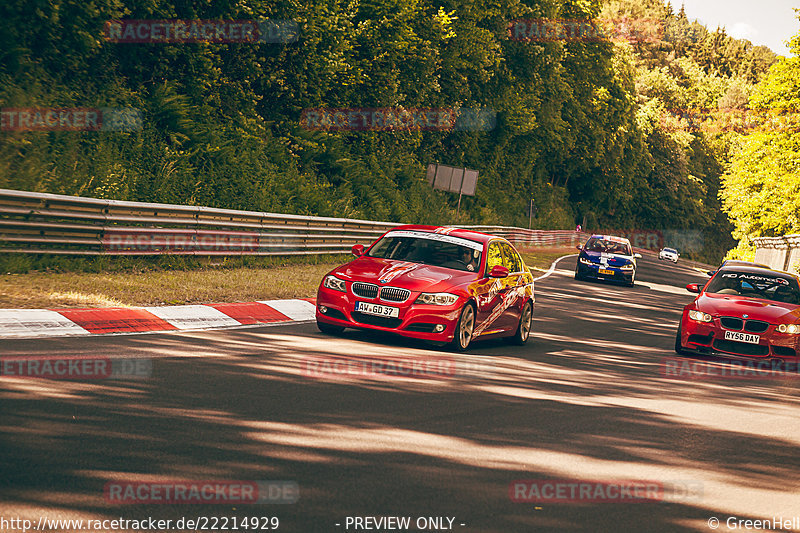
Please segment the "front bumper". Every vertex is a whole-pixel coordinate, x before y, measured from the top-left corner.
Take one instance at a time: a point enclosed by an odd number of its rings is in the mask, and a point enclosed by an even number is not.
[[[636,270],[622,270],[616,267],[608,267],[595,263],[591,265],[585,265],[579,261],[577,268],[578,277],[613,281],[630,284],[633,279]],[[601,266],[605,270],[611,271],[613,274],[600,273]]]
[[[406,337],[439,342],[450,342],[453,338],[462,307],[466,302],[466,298],[459,298],[454,304],[447,306],[419,304],[413,303],[420,294],[412,291],[410,298],[401,303],[362,298],[351,294],[320,287],[317,296],[316,319],[320,322],[343,327],[379,331],[400,335]],[[356,300],[399,308],[399,318],[390,318],[368,315],[355,311]],[[433,331],[436,325],[445,326],[441,332]],[[321,307],[325,307],[327,312],[321,313]]]
[[[703,355],[717,355],[741,357],[755,359],[777,358],[791,360],[797,360],[799,340],[797,335],[782,334],[775,331],[775,326],[770,325],[766,332],[758,334],[760,338],[758,345],[724,339],[726,329],[721,326],[719,318],[715,318],[710,323],[699,323],[684,317],[681,326],[681,345],[688,350]]]

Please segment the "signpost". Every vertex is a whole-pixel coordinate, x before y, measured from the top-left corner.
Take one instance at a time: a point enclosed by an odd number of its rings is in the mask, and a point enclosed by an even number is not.
[[[461,199],[463,195],[474,196],[476,188],[479,171],[436,164],[429,164],[427,171],[427,179],[430,185],[435,189],[447,191],[459,194],[457,213],[457,217],[460,218],[460,209]]]

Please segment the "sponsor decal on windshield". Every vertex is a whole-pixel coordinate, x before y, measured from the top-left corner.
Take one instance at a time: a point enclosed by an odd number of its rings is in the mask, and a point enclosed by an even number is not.
[[[397,231],[392,231],[386,234],[385,237],[408,237],[425,239],[449,243],[470,248],[474,250],[483,251],[483,244],[466,239],[438,233],[404,230],[399,230]]]
[[[744,281],[763,282],[774,284],[780,284],[788,286],[790,285],[789,280],[782,278],[762,276],[753,274],[739,273],[723,273],[722,276],[724,278],[739,279]]]

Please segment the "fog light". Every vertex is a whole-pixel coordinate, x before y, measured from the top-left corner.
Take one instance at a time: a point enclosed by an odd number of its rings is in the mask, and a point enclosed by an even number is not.
[[[434,328],[434,332],[438,332],[437,333],[444,331],[445,327],[445,326],[441,324],[437,324]]]
[[[322,305],[319,306],[320,313],[325,314],[327,313],[328,309],[326,306]]]

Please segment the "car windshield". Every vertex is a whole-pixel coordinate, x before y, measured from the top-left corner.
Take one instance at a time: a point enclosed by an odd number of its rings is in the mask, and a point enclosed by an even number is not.
[[[444,235],[418,232],[399,231],[389,233],[371,248],[367,255],[373,257],[420,263],[435,266],[470,272],[476,272],[480,268],[483,245],[469,240]]]
[[[800,305],[800,288],[796,280],[767,274],[730,271],[719,271],[711,280],[704,291],[710,293],[736,295],[760,299]]]
[[[662,251],[669,253],[673,253],[677,254],[677,251],[675,249],[669,248],[664,248],[664,250]]]
[[[586,251],[625,255],[631,255],[629,246],[627,243],[597,238],[590,238],[587,242],[584,248]]]

